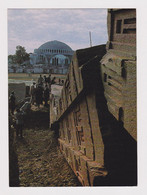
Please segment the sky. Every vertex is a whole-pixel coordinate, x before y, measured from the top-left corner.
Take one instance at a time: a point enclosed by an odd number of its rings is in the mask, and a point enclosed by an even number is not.
[[[46,42],[56,40],[63,42],[70,46],[74,50],[90,47],[90,43],[89,32],[91,32],[92,46],[106,43],[108,38],[107,33],[107,9],[99,9],[101,8],[95,9],[96,8],[90,9],[54,9],[8,9],[8,54],[15,54],[17,44],[24,47],[28,53],[32,52]]]

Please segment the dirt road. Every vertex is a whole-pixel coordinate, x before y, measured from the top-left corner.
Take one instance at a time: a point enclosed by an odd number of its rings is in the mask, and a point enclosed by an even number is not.
[[[39,109],[34,106],[31,111],[27,118],[25,125],[24,132],[23,131],[24,136],[23,139],[19,138],[16,141],[16,145],[18,157],[19,174],[20,186],[33,186],[37,187],[42,186],[42,187],[47,186],[55,186],[53,187],[62,186],[82,186],[79,182],[73,172],[64,158],[58,147],[57,139],[54,135],[54,131],[49,131],[48,124],[48,111],[42,107]]]

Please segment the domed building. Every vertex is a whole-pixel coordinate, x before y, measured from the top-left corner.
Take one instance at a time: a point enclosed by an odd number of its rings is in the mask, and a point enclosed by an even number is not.
[[[38,65],[40,64],[44,66],[48,71],[48,72],[53,73],[66,74],[68,69],[68,67],[71,61],[72,56],[74,51],[66,44],[62,42],[55,40],[54,41],[50,41],[45,43],[39,47],[40,48],[34,50],[34,53],[30,55],[30,63],[33,65]]]

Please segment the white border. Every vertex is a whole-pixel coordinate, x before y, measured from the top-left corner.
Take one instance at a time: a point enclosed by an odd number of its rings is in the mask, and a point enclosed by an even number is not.
[[[144,0],[90,0],[52,0],[47,1],[43,0],[29,0],[17,1],[5,0],[1,1],[0,12],[0,53],[1,79],[0,86],[1,92],[0,99],[1,105],[0,122],[1,126],[0,147],[0,191],[2,195],[11,195],[16,194],[23,195],[36,194],[34,195],[43,194],[56,194],[60,193],[67,194],[83,193],[94,194],[114,194],[124,195],[125,193],[134,194],[145,195],[147,190],[147,177],[146,179],[147,171],[147,149],[146,145],[147,141],[147,134],[146,123],[147,119],[146,115],[147,103],[147,91],[146,82],[147,74],[146,70],[147,62],[146,48],[147,44],[147,16],[146,1]],[[138,152],[139,172],[138,177],[139,179],[137,187],[74,187],[57,188],[47,187],[41,188],[43,187],[25,187],[13,188],[8,187],[8,138],[7,133],[8,125],[8,121],[7,117],[8,115],[7,108],[8,110],[7,101],[8,82],[7,63],[7,9],[10,8],[137,8],[137,70],[138,108]]]

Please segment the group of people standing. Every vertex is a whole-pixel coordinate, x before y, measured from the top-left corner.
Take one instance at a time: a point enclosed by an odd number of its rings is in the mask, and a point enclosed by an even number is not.
[[[30,88],[31,102],[31,103],[33,106],[35,102],[38,107],[42,104],[43,104],[43,100],[44,102],[44,106],[47,107],[48,105],[49,98],[51,90],[51,83],[52,85],[55,81],[55,76],[52,80],[50,73],[48,77],[44,76],[44,79],[41,74],[40,77],[38,79],[37,83],[35,82],[34,81]]]
[[[44,106],[47,107],[48,107],[49,104],[48,103],[50,95],[51,89],[51,85],[55,83],[56,78],[51,79],[51,75],[49,73],[49,75],[47,78],[44,74],[44,79],[41,74],[39,78],[38,77],[37,83],[35,82],[34,81],[30,88],[30,94],[31,98],[30,101],[34,106],[35,102],[37,106],[40,107],[41,103],[42,105],[44,100]],[[23,136],[22,133],[24,121],[25,112],[16,106],[16,99],[14,91],[12,91],[9,97],[9,115],[13,116],[14,119],[15,117],[15,125],[17,138],[18,136],[22,137]],[[16,112],[16,113],[14,112],[15,110]]]

